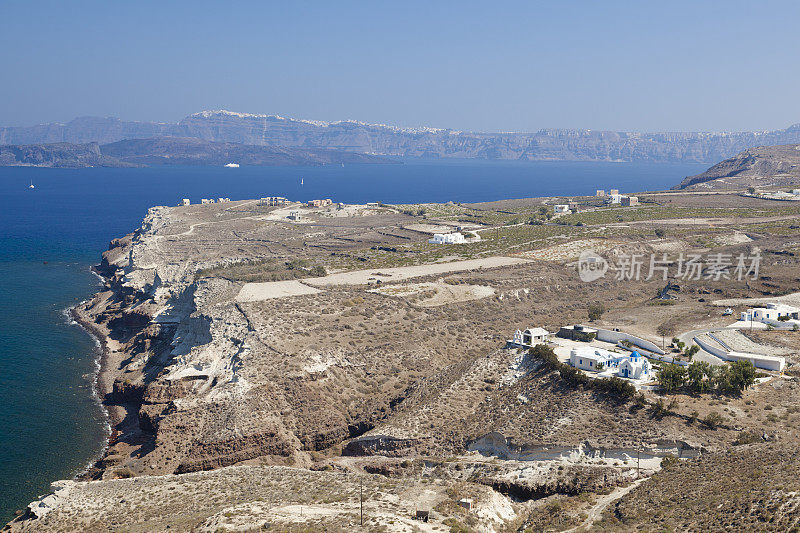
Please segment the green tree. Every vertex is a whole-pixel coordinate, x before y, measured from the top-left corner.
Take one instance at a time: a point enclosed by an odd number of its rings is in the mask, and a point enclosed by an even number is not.
[[[686,379],[686,371],[684,367],[673,364],[663,364],[656,375],[663,391],[668,393],[676,390],[684,384]]]
[[[753,364],[749,361],[736,361],[731,363],[730,364],[730,380],[732,388],[737,392],[744,391],[755,383],[756,374],[756,370]]]
[[[702,393],[707,391],[711,388],[713,372],[711,365],[708,362],[700,361],[692,362],[687,369],[687,382],[691,390],[698,393]]]
[[[685,354],[691,358],[692,357],[700,350],[699,346],[695,345],[690,346],[685,352]]]

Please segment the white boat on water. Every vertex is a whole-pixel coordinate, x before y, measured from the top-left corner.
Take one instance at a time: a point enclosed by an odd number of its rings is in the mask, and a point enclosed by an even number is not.
[[[34,189],[35,187],[33,183],[32,182],[31,180],[29,187],[29,189]]]
[[[224,165],[225,168],[238,168],[241,166],[237,163],[229,163]]]

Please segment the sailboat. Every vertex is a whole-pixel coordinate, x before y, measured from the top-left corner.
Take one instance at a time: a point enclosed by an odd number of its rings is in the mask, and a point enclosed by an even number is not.
[[[34,189],[35,187],[31,180],[29,187],[29,189]]]
[[[301,178],[301,186],[302,186],[304,182],[303,183],[303,178]]]

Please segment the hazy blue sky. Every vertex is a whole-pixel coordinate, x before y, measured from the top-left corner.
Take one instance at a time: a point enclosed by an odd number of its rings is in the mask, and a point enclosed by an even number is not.
[[[354,119],[405,126],[426,125],[488,131],[531,131],[546,127],[640,130],[738,130],[782,128],[800,120],[800,1],[666,1],[435,2],[331,1],[326,2],[80,1],[0,0],[0,125],[19,125],[68,120],[80,115],[113,115],[124,119],[174,121],[194,111],[219,108],[325,120]]]

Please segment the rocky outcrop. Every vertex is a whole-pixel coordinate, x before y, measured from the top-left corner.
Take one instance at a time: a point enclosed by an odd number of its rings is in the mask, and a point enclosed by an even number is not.
[[[742,188],[752,186],[784,186],[800,184],[800,143],[780,146],[763,146],[743,151],[735,156],[720,162],[711,167],[703,173],[688,177],[679,184],[675,189],[697,188],[701,186],[705,188]]]
[[[253,114],[224,111],[202,111],[188,116],[177,123],[126,122],[113,118],[84,117],[62,124],[0,128],[0,144],[23,144],[64,142],[83,143],[87,142],[110,143],[126,139],[141,139],[166,136],[195,138],[215,142],[314,150],[320,149],[394,156],[478,158],[487,159],[629,161],[686,162],[712,162],[727,158],[743,150],[757,146],[783,144],[800,142],[800,124],[784,129],[765,132],[678,132],[644,133],[588,130],[545,129],[532,133],[486,133],[458,131],[425,127],[405,128],[351,121],[325,122],[293,119],[272,115]]]
[[[368,435],[349,441],[343,449],[342,454],[346,456],[365,456],[380,455],[390,457],[397,457],[409,455],[417,453],[421,443],[420,439],[399,438],[385,435]]]

